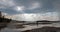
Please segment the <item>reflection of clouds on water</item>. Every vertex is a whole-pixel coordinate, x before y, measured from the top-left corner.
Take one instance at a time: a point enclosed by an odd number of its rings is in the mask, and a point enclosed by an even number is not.
[[[47,24],[43,25],[43,24],[38,25],[38,28],[37,25],[31,25],[33,26],[27,25],[26,24],[27,28],[24,29],[30,29],[40,28],[46,26],[56,27],[60,27],[59,23],[54,23],[52,24]],[[19,29],[9,28],[5,27],[7,28],[2,29],[1,32],[20,32],[25,30],[23,29]]]

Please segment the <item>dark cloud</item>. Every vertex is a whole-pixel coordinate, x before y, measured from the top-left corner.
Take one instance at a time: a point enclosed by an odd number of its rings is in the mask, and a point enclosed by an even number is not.
[[[21,16],[23,19],[22,20],[32,19],[31,20],[34,19],[35,20],[35,18],[34,18],[36,16],[36,18],[38,20],[38,19],[40,20],[39,17],[40,17],[40,14],[41,16],[44,14],[47,17],[47,20],[49,16],[52,16],[53,15],[54,16],[49,18],[51,20],[51,18],[55,20],[56,18],[55,16],[57,16],[57,18],[60,17],[60,0],[8,0],[6,1],[6,0],[0,0],[0,11],[4,12],[6,13],[15,16],[16,18],[13,19],[16,19],[17,18],[17,19],[20,19],[19,17],[20,17],[20,14],[24,14],[25,16]],[[31,15],[29,16],[29,14],[28,13],[32,13],[33,15],[36,14],[35,16],[33,16]],[[37,15],[37,13],[40,13]],[[23,17],[26,17],[26,18],[23,18]],[[31,17],[31,18],[28,18]],[[25,13],[27,13],[25,14]],[[57,13],[55,14],[55,13]],[[18,14],[16,15],[16,14]],[[42,14],[42,15],[41,15]],[[39,15],[39,16],[38,16]],[[9,17],[9,16],[8,16]],[[19,16],[19,17],[18,17]],[[37,16],[38,16],[38,17]],[[43,16],[44,17],[44,16]],[[11,17],[12,18],[12,17]],[[41,18],[42,19],[42,18]]]
[[[26,13],[41,13],[41,12],[44,13],[45,12],[46,13],[46,12],[55,12],[56,10],[60,10],[60,7],[59,7],[60,6],[60,0],[11,0],[11,1],[8,1],[8,4],[7,1],[3,2],[0,1],[0,7],[2,5],[2,3],[5,3],[5,4],[3,4],[4,8],[1,9],[1,8],[0,8],[0,11],[3,11],[9,13],[9,14],[22,13],[22,12],[16,12],[16,11],[14,11],[13,7],[16,7],[16,6],[24,6],[27,9],[23,10],[24,12],[26,12]],[[38,3],[38,4],[35,4],[35,3]],[[11,2],[12,4],[9,3]],[[39,7],[41,5],[41,7]],[[31,4],[34,4],[34,5]],[[15,4],[13,5],[13,4]],[[36,5],[34,6],[34,5]],[[6,5],[5,5],[6,4]],[[59,5],[59,6],[58,5]],[[34,7],[33,6],[34,6]],[[35,7],[36,6],[36,7]],[[10,8],[11,7],[11,8]],[[5,8],[5,9],[4,9]]]
[[[26,7],[26,8],[30,8],[28,7],[34,2],[39,2],[40,3],[41,1],[42,7],[41,8],[37,8],[33,10],[25,10],[25,12],[31,13],[35,13],[44,12],[55,12],[54,8],[55,10],[54,5],[55,7],[54,3],[55,1],[55,3],[60,2],[59,0],[16,0],[15,3],[16,1],[17,5],[21,5],[20,4]],[[56,2],[56,1],[57,1],[58,2]],[[35,12],[35,11],[36,11],[37,12]]]

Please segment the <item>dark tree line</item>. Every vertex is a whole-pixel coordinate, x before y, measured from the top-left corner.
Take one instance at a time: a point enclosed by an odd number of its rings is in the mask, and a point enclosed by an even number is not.
[[[1,29],[6,27],[9,22],[10,24],[11,19],[4,18],[0,18],[0,31]]]

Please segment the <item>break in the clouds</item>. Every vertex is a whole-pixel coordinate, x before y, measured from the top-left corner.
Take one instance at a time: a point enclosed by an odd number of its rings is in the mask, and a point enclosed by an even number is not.
[[[19,15],[21,14],[34,14],[34,15],[38,13],[39,15],[43,15],[44,14],[45,16],[44,16],[45,18],[43,18],[43,16],[42,17],[41,19],[46,19],[47,17],[50,17],[50,18],[48,18],[49,19],[52,18],[51,20],[54,18],[56,19],[55,16],[59,17],[58,19],[60,18],[60,14],[59,13],[60,13],[60,0],[0,0],[0,11],[4,12],[3,14],[5,15],[5,14],[9,14],[7,15],[9,17],[10,15],[14,15],[15,16],[17,14],[16,18],[12,17],[13,19],[20,19],[20,16]],[[40,19],[37,17],[38,15],[34,16],[34,18],[33,18],[33,16],[30,17],[29,15],[26,16],[21,16],[26,18],[23,19],[22,20],[27,20],[27,19],[31,19],[32,20],[33,19],[33,20]],[[51,15],[53,15],[54,17],[50,17]],[[56,15],[55,13],[57,13]],[[41,16],[39,16],[40,18]],[[4,14],[4,13],[6,13]],[[46,15],[46,14],[48,14]],[[27,18],[27,17],[29,17]],[[54,13],[55,12],[55,13]],[[51,13],[52,13],[52,14]],[[9,15],[10,14],[10,15]],[[19,16],[19,17],[18,16]],[[45,16],[46,16],[46,17]],[[36,17],[36,18],[35,17]],[[35,19],[34,19],[35,18]]]

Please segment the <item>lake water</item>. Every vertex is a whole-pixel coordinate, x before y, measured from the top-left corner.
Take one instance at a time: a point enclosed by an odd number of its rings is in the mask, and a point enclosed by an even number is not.
[[[22,28],[16,29],[16,26],[13,25],[13,26],[10,24],[8,24],[6,28],[2,29],[1,30],[0,32],[20,32],[26,30],[35,29],[36,28],[40,28],[44,26],[49,26],[60,27],[60,24],[58,23],[55,23],[51,24],[44,24],[46,25],[39,24],[38,26],[36,25],[25,25],[25,28],[21,29]],[[12,24],[13,24],[13,23],[12,22]],[[12,29],[12,27],[13,27],[13,28]]]

